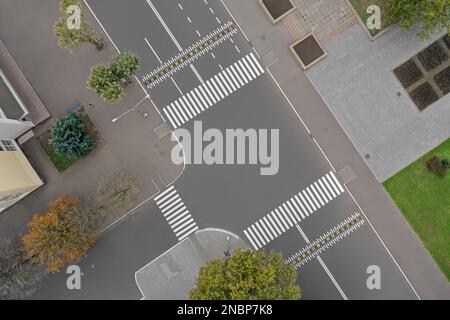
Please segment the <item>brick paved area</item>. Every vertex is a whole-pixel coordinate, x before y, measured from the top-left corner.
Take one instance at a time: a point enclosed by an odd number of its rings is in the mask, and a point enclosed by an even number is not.
[[[298,8],[282,20],[284,24],[295,40],[302,38],[312,31],[323,45],[335,38],[347,29],[357,23],[357,18],[354,13],[348,5],[345,0],[292,0]]]

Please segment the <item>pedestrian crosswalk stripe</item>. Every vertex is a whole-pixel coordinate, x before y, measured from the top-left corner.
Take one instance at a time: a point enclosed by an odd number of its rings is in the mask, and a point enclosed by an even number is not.
[[[301,209],[298,209],[302,218],[303,219],[309,215],[302,203],[298,197],[298,195],[296,195],[292,198],[294,199],[292,202],[299,205]],[[298,208],[298,206],[296,207]]]
[[[319,186],[317,182],[315,182],[314,185],[316,189],[322,198],[325,202],[326,203],[330,202],[329,201],[328,198],[327,198],[322,190]]]
[[[336,194],[332,187],[330,185],[326,178],[327,177],[322,177],[321,181],[323,182],[327,189],[330,193],[333,198],[337,195]]]
[[[248,232],[249,231],[245,230],[244,231],[245,236],[246,234],[247,240],[248,238],[254,248],[255,248],[259,247],[253,242],[253,238],[249,236]]]
[[[262,227],[263,227],[267,234],[270,238],[270,240],[273,240],[274,238],[274,236],[270,230],[269,232],[269,228],[266,225],[266,223],[264,219],[260,221]],[[275,236],[276,238],[276,235]]]
[[[332,200],[332,198],[330,194],[327,189],[323,183],[321,179],[319,179],[318,182],[321,188],[326,195],[328,201],[327,202]]]
[[[268,226],[272,228],[272,225],[275,230],[271,229],[271,230],[275,231],[273,232],[276,236],[277,235],[282,233],[278,227],[278,225],[276,224],[271,216],[272,215],[267,215],[267,218],[270,222],[271,223],[267,222]],[[264,219],[266,218],[265,216]]]
[[[231,64],[230,69],[234,75],[235,76],[232,76],[233,79],[237,79],[238,83],[239,81],[238,89],[240,86],[244,86],[245,84],[240,77],[234,67],[234,65],[232,65]]]
[[[344,190],[340,183],[338,181],[333,172],[330,172],[330,176],[331,176],[335,183],[334,185],[336,185],[342,193],[343,191],[344,193]]]
[[[290,209],[290,211],[295,215],[295,219],[298,221],[301,221],[301,219],[298,213],[299,210],[297,210],[298,208],[298,206],[295,210],[292,204],[292,200],[291,198],[288,202],[287,200],[287,205]]]
[[[186,94],[187,100],[188,98],[191,104],[194,108],[196,113],[198,114],[202,111],[200,111],[198,105],[191,96],[191,93],[193,97],[193,93],[194,95],[193,91],[190,92]]]
[[[271,214],[275,220],[282,231],[282,232],[286,232],[284,231],[286,230],[283,225],[279,220],[277,216],[274,212],[273,210],[271,213]]]
[[[264,73],[264,70],[252,52],[239,60],[201,84],[197,87],[163,108],[164,114],[169,120],[170,125],[175,129],[190,120],[196,117],[210,107],[224,99]]]
[[[308,198],[312,200],[311,203],[315,204],[313,206],[314,210],[316,210],[321,207],[320,206],[317,200],[312,193],[310,189],[310,187],[308,187],[304,190],[306,190]]]
[[[154,199],[156,204],[171,228],[175,235],[180,241],[184,239],[199,229],[186,206],[184,202],[176,190],[172,185],[160,194]]]
[[[255,223],[256,226],[263,236],[266,242],[269,242],[270,241],[265,232],[263,231],[258,222]]]
[[[298,196],[301,200],[302,202],[300,203],[303,203],[306,207],[308,211],[307,213],[305,210],[306,215],[308,215],[312,213],[313,213],[313,211],[302,194],[303,193],[297,193],[299,194],[295,196],[297,197]]]
[[[198,106],[201,110],[199,113],[205,111],[205,108],[208,108],[208,106],[203,98],[198,92],[198,90],[196,87],[192,93],[192,97],[193,95],[194,99]]]
[[[345,191],[337,179],[333,172],[329,172],[319,179],[315,181],[274,209],[269,213],[244,230],[245,235],[255,250],[259,249],[266,245],[298,223],[305,219],[310,215],[329,203]]]

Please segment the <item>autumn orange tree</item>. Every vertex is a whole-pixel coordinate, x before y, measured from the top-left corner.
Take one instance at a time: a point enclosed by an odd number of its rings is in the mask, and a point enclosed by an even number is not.
[[[27,232],[22,238],[22,248],[25,258],[33,262],[45,265],[49,272],[55,272],[59,270],[68,263],[79,260],[88,250],[95,240],[95,237],[91,223],[82,210],[77,197],[62,197],[50,204],[48,213],[42,214],[35,214],[28,226]]]

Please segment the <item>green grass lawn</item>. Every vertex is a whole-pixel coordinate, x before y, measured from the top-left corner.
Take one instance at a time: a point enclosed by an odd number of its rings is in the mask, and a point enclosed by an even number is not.
[[[56,169],[60,172],[62,172],[71,166],[77,160],[73,160],[66,156],[63,156],[59,155],[54,151],[53,146],[49,141],[50,137],[50,131],[48,131],[38,138],[38,140],[44,150],[53,164]]]
[[[349,0],[355,10],[363,22],[366,22],[368,17],[371,16],[367,12],[367,8],[371,5],[378,5],[381,10],[381,21],[382,25],[381,30],[367,30],[373,37],[391,24],[388,22],[386,17],[387,13],[387,0]]]
[[[49,146],[46,151],[50,159],[59,172],[61,172],[65,170],[71,166],[77,160],[73,160],[66,156],[57,154],[54,150],[52,145],[49,145]]]
[[[450,159],[450,138],[448,140],[429,153],[418,160],[384,183],[386,189],[409,222],[449,281],[450,279],[450,169],[444,178],[441,178],[427,170],[425,166],[425,162],[434,155],[444,158]]]

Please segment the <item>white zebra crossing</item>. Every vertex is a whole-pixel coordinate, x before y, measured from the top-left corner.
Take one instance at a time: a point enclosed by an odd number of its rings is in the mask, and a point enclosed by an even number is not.
[[[313,213],[330,202],[344,192],[344,189],[332,171],[331,171],[310,185],[293,196],[288,200],[273,210],[268,214],[244,230],[245,235],[255,250],[260,249]]]
[[[235,63],[214,76],[164,108],[163,109],[165,115],[174,129],[182,125],[208,109],[212,106],[224,99],[264,73],[264,70],[252,52]]]
[[[197,230],[198,230],[198,227],[185,205],[182,199],[177,192],[172,185],[160,194],[154,199],[158,207],[171,228],[175,234],[175,235],[180,241],[184,239]]]

